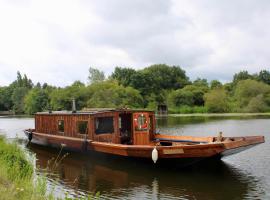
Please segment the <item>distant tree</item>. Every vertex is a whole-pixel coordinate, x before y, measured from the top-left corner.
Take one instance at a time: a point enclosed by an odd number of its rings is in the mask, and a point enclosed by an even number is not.
[[[24,113],[24,98],[28,92],[29,90],[28,88],[24,87],[19,87],[15,88],[12,95],[13,109],[16,114],[20,114]]]
[[[258,95],[262,95],[263,97],[263,99],[269,95],[270,93],[270,86],[264,83],[253,80],[247,79],[248,80],[239,81],[239,82],[236,87],[234,97],[238,103],[239,107],[241,108],[245,108],[249,103],[251,99],[258,96]],[[257,101],[258,103],[258,98]]]
[[[118,83],[114,81],[105,81],[101,83],[96,83],[89,86],[88,87],[88,93],[90,93],[90,97],[87,103],[88,108],[89,107],[109,107],[113,108],[118,107],[129,107],[133,108],[142,107],[143,103],[143,99],[138,90],[135,89],[130,87],[125,87],[121,85],[118,85]]]
[[[0,87],[0,109],[1,111],[5,111],[12,110],[13,105],[12,98],[11,99],[13,92],[14,89],[13,86],[7,86],[5,87]]]
[[[255,78],[250,74],[247,72],[249,71],[240,71],[240,72],[235,74],[233,77],[233,84],[236,85],[239,81],[244,80],[251,79]]]
[[[269,106],[267,106],[267,105],[264,98],[263,94],[260,94],[255,97],[252,97],[249,102],[247,106],[243,111],[248,112],[262,112],[269,111]]]
[[[201,84],[197,86],[195,85],[188,85],[183,88],[183,90],[192,92],[193,96],[193,101],[194,105],[199,106],[203,106],[204,104],[204,94],[208,92],[209,88],[205,84]]]
[[[208,87],[208,83],[207,79],[205,79],[197,78],[194,82],[193,80],[193,85],[201,87],[207,87],[208,89],[209,85]]]
[[[131,85],[132,75],[133,77],[136,73],[136,70],[130,68],[126,68],[116,67],[114,71],[111,76],[111,78],[112,78],[118,81],[119,83],[120,84],[126,87],[126,86],[130,86]]]
[[[41,85],[40,82],[38,82],[35,87],[41,89]]]
[[[220,81],[216,80],[212,80],[210,83],[210,89],[221,88],[222,87],[222,83]]]
[[[181,89],[177,90],[176,90],[172,92],[169,96],[169,102],[170,102],[172,106],[181,106],[186,105],[190,106],[194,105],[193,93],[190,91],[188,91]]]
[[[17,87],[23,87],[23,81],[21,73],[18,71],[17,72],[17,81],[16,79],[17,83]]]
[[[95,68],[90,67],[89,69],[89,73],[88,80],[90,84],[104,81],[105,79],[105,77],[104,72],[101,71]]]
[[[90,95],[87,89],[84,84],[79,81],[75,81],[71,86],[68,86],[64,88],[53,88],[47,87],[47,90],[50,90],[49,95],[52,109],[57,110],[71,110],[72,106],[72,99],[75,99],[77,108],[79,110],[86,106],[87,100],[89,99],[89,95]]]
[[[225,90],[221,88],[217,88],[212,90],[211,90],[207,93],[206,93],[204,97],[205,99],[205,106],[208,108],[209,112],[218,113],[224,112],[228,112],[229,111],[228,98],[227,94]]]
[[[184,70],[183,70],[178,66],[170,66],[163,64],[159,64],[157,65],[153,65],[143,69],[144,70],[138,70],[135,74],[130,77],[130,86],[140,91],[141,94],[144,98],[144,106],[148,105],[150,99],[155,95],[156,100],[155,100],[157,104],[166,102],[166,97],[167,91],[182,88],[186,85],[190,83],[189,79],[186,75]]]
[[[258,80],[263,82],[269,85],[270,85],[270,72],[266,70],[262,70],[262,72],[261,70],[258,76]]]
[[[37,87],[33,89],[25,96],[24,103],[24,109],[25,113],[29,114],[33,114],[37,112],[48,110],[49,106],[49,96],[45,90],[40,88],[41,87]]]

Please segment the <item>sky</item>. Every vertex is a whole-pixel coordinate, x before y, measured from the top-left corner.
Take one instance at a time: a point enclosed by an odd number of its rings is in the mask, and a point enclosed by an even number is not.
[[[141,69],[150,65],[161,63],[179,66],[185,70],[187,75],[193,80],[199,77],[210,80],[217,79],[223,82],[231,81],[234,74],[242,70],[247,70],[251,73],[258,72],[263,69],[270,70],[270,0],[236,0],[232,1],[220,0],[134,0],[130,1],[124,0],[36,0],[0,0],[0,86],[7,85],[16,79],[16,72],[19,71],[32,79],[34,83],[47,83],[58,86],[66,86],[78,80],[86,83],[89,66],[104,71],[108,77],[114,70],[115,66],[126,67]]]

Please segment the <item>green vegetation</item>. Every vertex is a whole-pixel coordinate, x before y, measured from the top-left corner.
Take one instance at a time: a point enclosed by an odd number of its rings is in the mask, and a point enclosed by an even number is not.
[[[47,192],[46,180],[44,176],[40,176],[34,177],[34,169],[32,164],[27,158],[25,153],[18,146],[15,142],[11,143],[8,143],[5,138],[1,136],[0,139],[0,194],[1,192],[0,199],[9,200],[13,200],[17,199],[24,200],[61,200],[61,198],[54,197],[52,193]],[[75,198],[78,200],[82,200],[99,199],[99,192],[95,195],[91,195],[87,197]],[[57,166],[60,161],[65,157],[59,157],[53,163],[53,167]],[[67,193],[66,196],[63,200],[71,200],[74,198],[69,198]]]
[[[0,154],[0,187],[1,199],[9,200],[18,199],[26,200],[31,199],[46,199],[45,197],[46,187],[44,190],[44,183],[40,178],[35,184],[33,180],[33,167],[31,163],[27,159],[25,155],[19,147],[14,143],[7,143],[3,137],[0,137],[0,147],[1,145]]]
[[[159,104],[168,105],[169,113],[201,113],[248,112],[270,112],[270,71],[263,70],[255,74],[251,74],[247,71],[241,71],[235,74],[231,82],[223,84],[217,80],[208,80],[199,78],[191,82],[185,71],[178,66],[170,66],[163,64],[157,64],[138,70],[127,68],[116,67],[113,73],[107,79],[103,72],[94,68],[89,68],[88,85],[76,80],[72,85],[62,88],[48,85],[47,83],[34,85],[31,80],[26,75],[22,76],[18,71],[16,80],[8,86],[0,87],[0,111],[7,111],[11,110],[18,114],[32,114],[39,111],[46,111],[50,109],[57,110],[71,110],[71,100],[75,97],[78,109],[90,107],[118,107],[141,108],[156,109]]]

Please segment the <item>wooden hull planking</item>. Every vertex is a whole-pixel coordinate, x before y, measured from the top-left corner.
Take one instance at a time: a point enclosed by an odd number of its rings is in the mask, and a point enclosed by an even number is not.
[[[158,158],[159,162],[164,161],[169,161],[189,158],[197,160],[214,157],[220,157],[231,155],[252,147],[256,145],[264,142],[264,136],[235,137],[232,137],[222,142],[213,142],[214,138],[212,137],[203,137],[181,136],[156,135],[155,139],[163,138],[164,140],[173,141],[186,141],[184,142],[172,142],[173,146],[161,146],[158,142],[154,142],[149,145],[127,145],[93,141],[88,139],[77,138],[55,135],[50,135],[41,133],[37,133],[33,131],[26,130],[25,132],[29,139],[29,134],[32,134],[31,142],[42,145],[68,149],[69,150],[85,152],[98,152],[120,156],[138,158],[148,159],[152,162],[152,152],[155,146],[158,152]],[[192,140],[200,143],[191,144]]]

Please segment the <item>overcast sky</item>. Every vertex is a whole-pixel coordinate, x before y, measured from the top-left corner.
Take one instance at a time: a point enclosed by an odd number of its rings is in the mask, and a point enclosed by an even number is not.
[[[270,56],[270,0],[235,0],[231,1],[203,0],[131,0],[87,0],[83,1],[63,0],[30,1],[26,0],[0,0],[0,86],[7,85],[16,79],[16,71],[27,74],[34,82],[46,82],[53,85],[62,86],[70,84],[76,80],[87,82],[88,68],[91,66],[104,71],[107,76],[113,71],[115,66],[129,67],[140,69],[155,63],[165,63],[171,65],[180,65],[193,80],[198,77],[210,79],[218,79],[224,81],[230,81],[234,73],[244,70],[248,70],[252,73],[265,69],[269,70]]]

